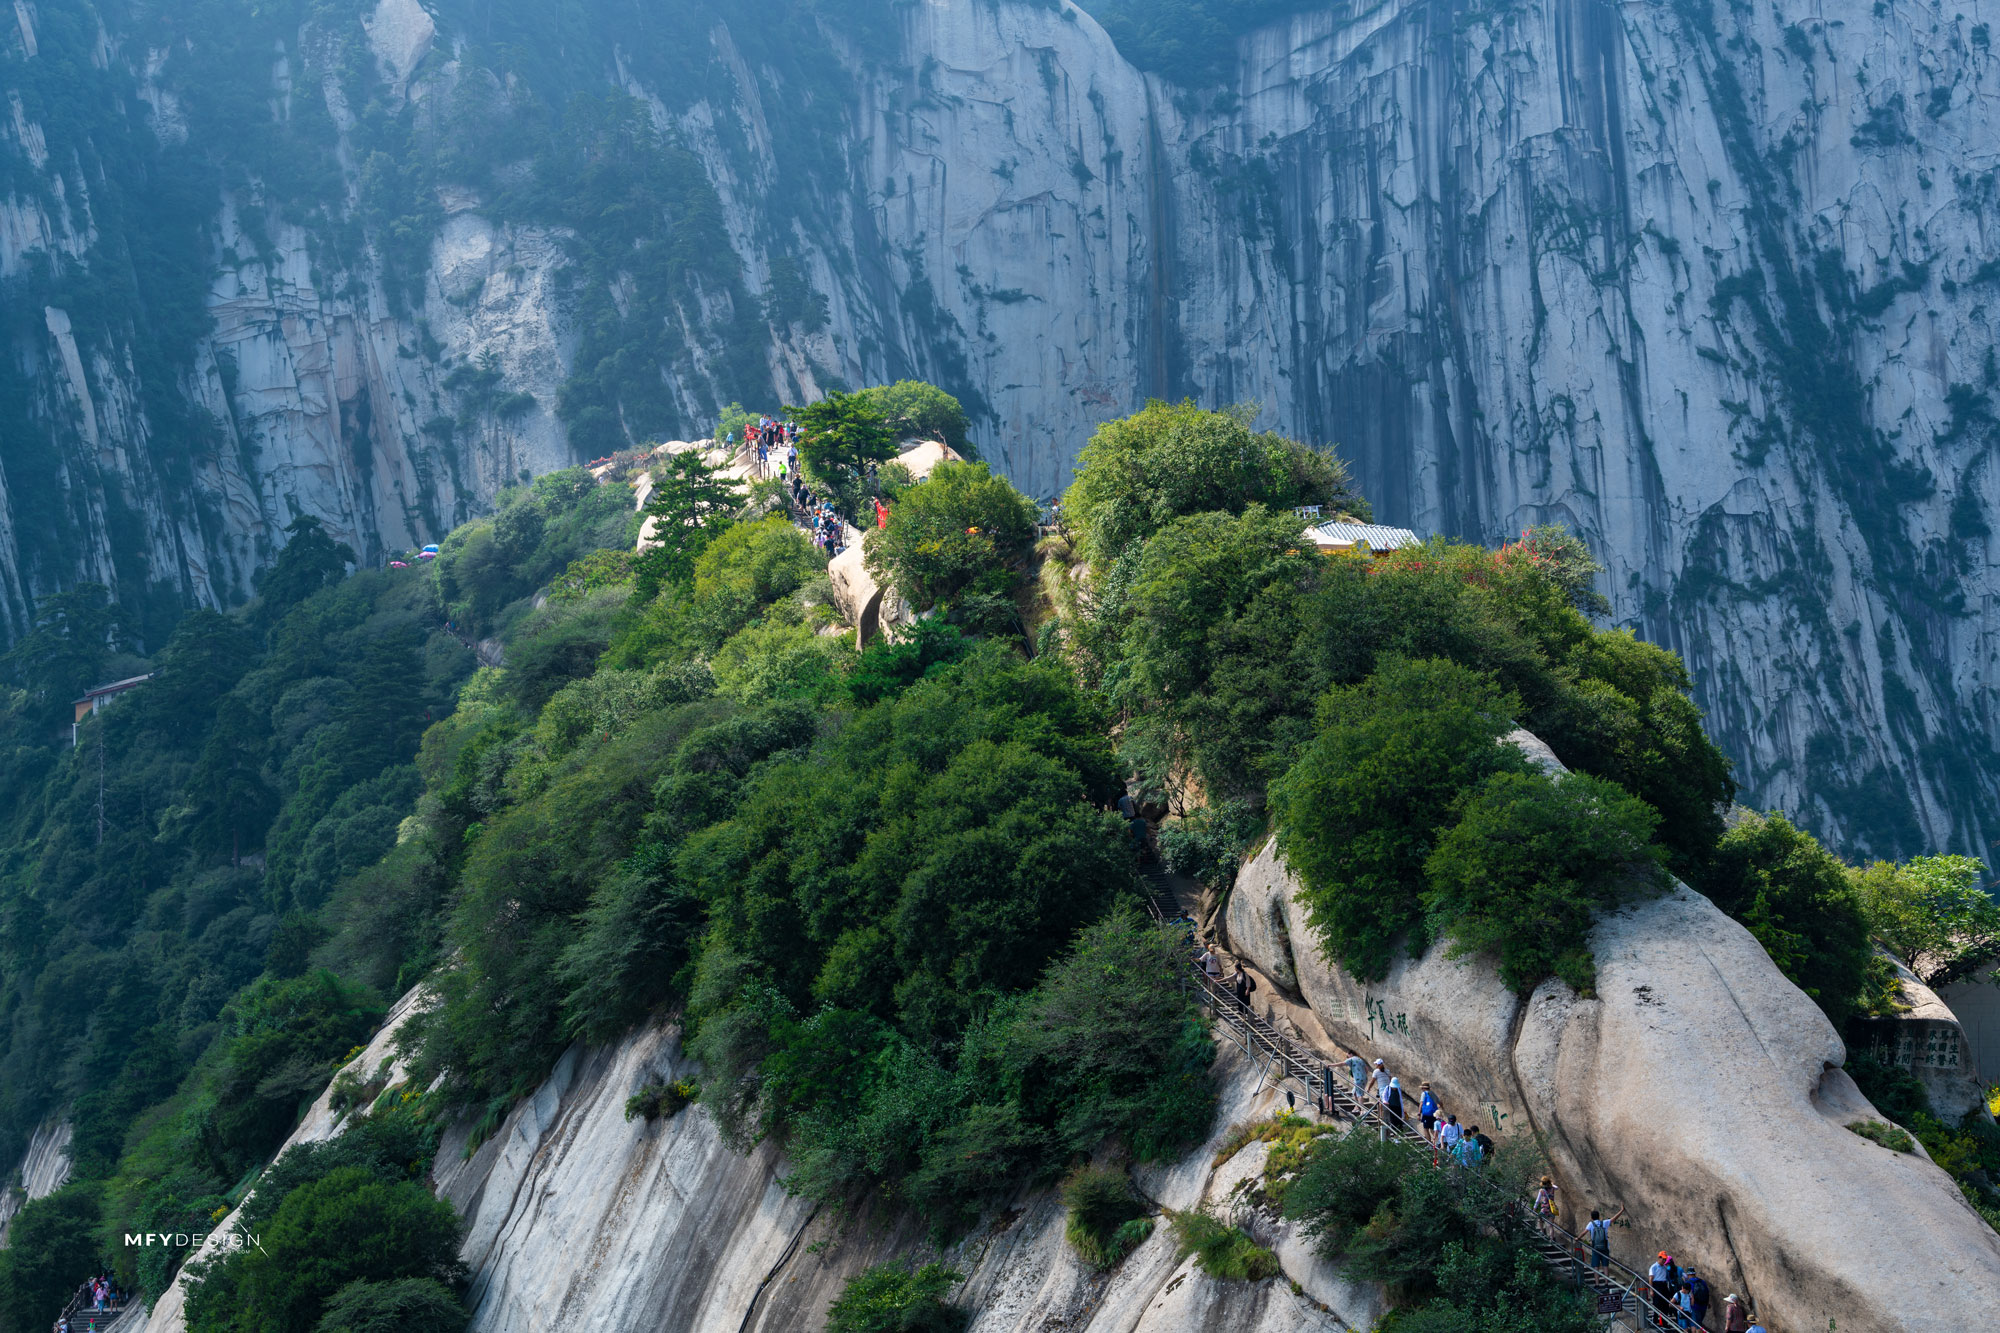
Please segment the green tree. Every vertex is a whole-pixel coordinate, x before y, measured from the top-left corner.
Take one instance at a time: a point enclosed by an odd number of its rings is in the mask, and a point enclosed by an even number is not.
[[[867,566],[920,610],[949,601],[987,573],[997,572],[1024,559],[1036,539],[1036,507],[1003,478],[992,475],[985,463],[946,463],[935,468],[926,481],[903,492],[892,509],[887,527],[869,531],[865,543]]]
[[[1020,1083],[1022,1102],[1033,1113],[1051,1113],[1060,1146],[1085,1154],[1110,1134],[1120,1134],[1139,1157],[1163,1156],[1204,1135],[1214,1112],[1214,1093],[1205,1074],[1214,1049],[1181,982],[1185,962],[1177,942],[1164,930],[1128,911],[1113,915],[1081,931],[1073,949],[1053,964],[1000,1035],[1001,1059]]]
[[[1367,504],[1349,488],[1346,466],[1333,453],[1312,448],[1270,432],[1252,433],[1247,423],[1251,411],[1207,412],[1188,402],[1173,404],[1153,400],[1141,413],[1101,425],[1079,457],[1077,477],[1064,499],[1065,519],[1079,537],[1083,555],[1100,568],[1177,517],[1214,511],[1240,513],[1255,502],[1275,511],[1308,505],[1365,516]]]
[[[266,620],[275,620],[280,614],[320,590],[344,579],[348,567],[359,563],[350,546],[334,541],[319,518],[301,513],[285,528],[288,538],[273,564],[258,574],[256,582]]]
[[[899,437],[939,440],[968,460],[975,460],[968,438],[969,421],[958,399],[928,383],[914,380],[902,380],[890,385],[876,386],[860,390],[855,396],[872,406]]]
[[[415,1182],[384,1182],[364,1166],[341,1167],[291,1192],[261,1233],[259,1246],[236,1250],[196,1275],[187,1303],[189,1333],[311,1333],[343,1289],[356,1282],[388,1283],[411,1277],[455,1285],[463,1275],[457,1255],[461,1228],[452,1207]]]
[[[895,1263],[876,1265],[850,1281],[828,1311],[827,1333],[959,1333],[969,1320],[969,1312],[947,1304],[946,1297],[964,1278],[957,1272],[935,1262],[915,1268]]]
[[[1522,995],[1552,974],[1583,994],[1593,993],[1595,968],[1586,940],[1595,913],[1631,894],[1660,888],[1662,853],[1650,843],[1659,815],[1612,783],[1574,772],[1552,780],[1538,773],[1499,773],[1472,792],[1457,823],[1442,835],[1425,863],[1428,886],[1423,899],[1433,933],[1452,937],[1454,956],[1481,952],[1496,957],[1502,980]]]
[[[746,410],[740,403],[732,401],[721,413],[711,437],[719,445],[731,439],[740,447],[746,440],[745,431],[759,420],[759,414]]]
[[[1515,748],[1499,744],[1519,703],[1482,674],[1448,661],[1389,659],[1358,687],[1336,687],[1320,700],[1318,734],[1272,791],[1280,849],[1303,883],[1299,898],[1327,956],[1364,981],[1385,976],[1398,938],[1407,931],[1413,951],[1426,945],[1421,899],[1425,863],[1465,793],[1496,773],[1527,771],[1527,761]]]
[[[1744,924],[1789,979],[1816,1001],[1838,1028],[1861,1007],[1872,983],[1868,920],[1862,901],[1845,865],[1780,813],[1744,816],[1720,841],[1706,893],[1720,908]]]
[[[1239,515],[1216,511],[1173,519],[1145,542],[1125,594],[1119,668],[1109,673],[1104,686],[1131,715],[1124,750],[1136,769],[1163,785],[1192,765],[1214,796],[1254,795],[1306,736],[1297,688],[1314,674],[1300,659],[1299,600],[1320,573],[1321,559],[1301,537],[1301,522],[1293,513],[1251,504]]]
[[[1543,568],[1577,610],[1593,617],[1609,616],[1611,609],[1609,599],[1595,588],[1595,579],[1605,568],[1594,557],[1584,541],[1562,524],[1536,526],[1524,531],[1517,547]]]
[[[389,1281],[355,1281],[340,1289],[326,1307],[326,1311],[315,1328],[315,1333],[430,1333],[461,1333],[470,1317],[460,1301],[445,1284],[431,1278],[406,1278]]]
[[[100,1203],[97,1185],[77,1182],[47,1197],[26,1202],[9,1227],[7,1248],[0,1250],[0,1319],[8,1329],[26,1331],[44,1329],[85,1279],[103,1270],[103,1258],[99,1248]]]
[[[859,481],[871,463],[884,463],[896,456],[896,434],[875,403],[861,395],[833,391],[819,401],[802,408],[787,406],[785,412],[803,432],[798,445],[800,458],[809,475],[851,502],[858,493]]]
[[[108,660],[125,645],[125,615],[103,584],[82,583],[38,600],[30,630],[6,655],[0,657],[0,669],[28,692],[30,702],[44,717],[68,719],[68,705],[87,689],[105,682],[100,678]]]
[[[733,522],[743,503],[742,485],[707,462],[697,449],[671,455],[664,467],[655,470],[655,489],[643,511],[652,522],[651,545],[639,555],[636,562],[636,588],[640,597],[649,601],[664,586],[684,584],[692,574],[696,560],[711,542]]]
[[[1852,874],[1871,928],[1922,982],[1936,989],[1973,975],[2000,954],[2000,906],[1983,885],[1985,867],[1978,859],[1962,856],[1944,855],[1915,858],[1901,865],[1878,861]]]

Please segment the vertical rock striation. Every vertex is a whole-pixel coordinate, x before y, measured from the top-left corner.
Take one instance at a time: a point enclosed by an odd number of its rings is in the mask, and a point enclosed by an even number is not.
[[[267,92],[290,124],[324,113],[338,185],[309,210],[249,168],[221,172],[184,262],[199,278],[198,317],[93,307],[90,274],[153,265],[127,198],[172,163],[229,156],[201,114],[202,32],[175,39],[80,0],[46,0],[0,48],[21,89],[0,116],[0,265],[8,356],[0,373],[0,641],[20,633],[36,597],[85,577],[159,607],[240,600],[295,511],[318,515],[367,559],[438,534],[510,482],[625,438],[697,434],[727,400],[795,400],[825,387],[915,374],[962,397],[982,447],[1030,494],[1056,493],[1093,425],[1159,394],[1263,402],[1267,424],[1345,449],[1385,519],[1489,542],[1536,521],[1568,521],[1602,553],[1618,620],[1680,651],[1754,801],[1788,806],[1859,853],[1986,845],[2000,779],[1993,684],[1994,327],[2000,266],[1989,254],[2000,140],[1988,0],[1951,10],[1834,0],[1807,7],[1553,0],[1454,7],[1435,0],[1344,0],[1246,34],[1224,85],[1192,92],[1134,68],[1088,15],[1060,0],[922,0],[895,15],[759,26],[720,3],[689,6],[676,29],[541,34],[523,10],[508,58],[452,3],[399,0],[281,37]],[[585,219],[524,203],[525,161],[454,174],[452,163],[508,152],[507,94],[556,106],[620,88],[658,130],[671,200],[652,232],[685,235],[707,264],[664,295]],[[91,68],[118,117],[78,129],[36,91],[53,59]],[[379,202],[386,162],[409,176],[407,199]],[[406,127],[407,163],[375,145],[386,123]],[[512,68],[540,43],[564,60]]]

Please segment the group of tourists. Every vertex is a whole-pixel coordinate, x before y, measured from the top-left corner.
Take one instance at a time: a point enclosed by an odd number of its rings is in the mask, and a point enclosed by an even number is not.
[[[1420,1081],[1413,1097],[1381,1057],[1370,1061],[1351,1053],[1341,1063],[1322,1067],[1318,1109],[1329,1116],[1335,1112],[1335,1088],[1345,1086],[1370,1117],[1398,1137],[1410,1133],[1412,1123],[1439,1163],[1445,1158],[1476,1171],[1494,1158],[1495,1141],[1476,1124],[1462,1124],[1458,1115],[1444,1111],[1429,1081]],[[1652,1327],[1665,1333],[1697,1333],[1706,1329],[1712,1293],[1707,1282],[1692,1266],[1679,1265],[1669,1253],[1661,1252],[1647,1274],[1651,1289],[1647,1312]],[[1210,980],[1227,988],[1246,1010],[1258,981],[1239,961],[1227,975],[1222,957],[1214,949],[1200,948],[1195,963]],[[1610,1228],[1625,1215],[1622,1207],[1608,1217],[1594,1209],[1580,1236],[1589,1246],[1589,1267],[1597,1273],[1610,1269]],[[1768,1333],[1752,1320],[1746,1301],[1733,1292],[1723,1299],[1720,1333]],[[1529,1206],[1534,1217],[1553,1223],[1560,1219],[1559,1188],[1551,1176],[1542,1174]]]
[[[95,1333],[108,1327],[125,1304],[128,1295],[119,1289],[111,1274],[94,1276],[81,1285],[69,1308],[54,1324],[55,1333]]]
[[[759,475],[767,479],[772,475],[770,459],[782,449],[786,452],[779,465],[779,477],[796,476],[798,428],[792,422],[780,422],[764,415],[754,424],[746,423],[740,443],[744,448],[754,448],[759,466]],[[725,444],[734,449],[739,443],[735,431],[725,433]]]
[[[845,523],[831,505],[794,477],[792,488],[793,500],[799,523],[806,528],[816,547],[829,559],[840,554],[845,548]]]

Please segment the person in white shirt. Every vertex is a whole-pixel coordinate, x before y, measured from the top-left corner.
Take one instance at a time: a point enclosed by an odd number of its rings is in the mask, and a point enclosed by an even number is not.
[[[1590,1220],[1585,1229],[1585,1238],[1591,1246],[1591,1268],[1601,1270],[1608,1267],[1609,1257],[1608,1251],[1610,1226],[1622,1216],[1625,1210],[1621,1207],[1610,1219],[1604,1219],[1596,1209],[1592,1211]]]

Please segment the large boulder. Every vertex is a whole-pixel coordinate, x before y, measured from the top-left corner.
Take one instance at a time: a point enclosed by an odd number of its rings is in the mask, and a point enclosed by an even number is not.
[[[1920,1156],[1894,1153],[1847,1130],[1847,1122],[1876,1114],[1843,1070],[1845,1047],[1819,1008],[1783,976],[1749,932],[1685,886],[1603,918],[1592,932],[1598,992],[1586,998],[1551,980],[1524,998],[1511,992],[1484,959],[1452,960],[1443,946],[1397,962],[1380,982],[1364,983],[1323,959],[1273,839],[1239,874],[1230,920],[1283,916],[1290,959],[1258,955],[1278,932],[1247,935],[1237,947],[1272,974],[1289,960],[1315,1017],[1336,1043],[1370,1058],[1382,1057],[1410,1090],[1427,1078],[1448,1110],[1493,1131],[1541,1135],[1558,1173],[1570,1224],[1594,1206],[1626,1207],[1633,1226],[1613,1232],[1616,1257],[1639,1269],[1661,1248],[1700,1268],[1717,1292],[1742,1291],[1767,1322],[1788,1330],[1955,1330],[1989,1326],[2000,1305],[2000,1238],[1971,1211],[1949,1177]]]
[[[1299,982],[1294,962],[1286,893],[1281,891],[1285,868],[1276,858],[1258,855],[1242,868],[1224,910],[1223,923],[1229,949],[1250,961],[1278,986],[1296,998]],[[1245,876],[1259,876],[1259,882],[1245,886]]]

